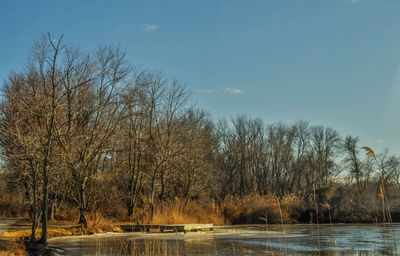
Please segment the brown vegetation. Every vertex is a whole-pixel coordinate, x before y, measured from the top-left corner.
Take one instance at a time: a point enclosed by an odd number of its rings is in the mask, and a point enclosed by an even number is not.
[[[23,256],[28,255],[24,247],[21,243],[17,243],[12,241],[6,241],[8,242],[1,241],[4,245],[0,247],[0,255],[5,256]]]
[[[100,218],[90,215],[88,218],[88,225],[87,229],[82,229],[80,225],[63,224],[63,222],[53,222],[50,224],[57,225],[48,227],[48,238],[55,237],[69,236],[73,236],[89,234],[96,234],[108,232],[122,232],[122,230],[116,225],[114,221],[108,220],[109,219]],[[29,239],[31,235],[31,230],[25,229],[23,230],[19,230],[7,231],[3,233],[1,237],[5,240],[19,242],[17,243],[21,244]],[[37,239],[41,237],[42,229],[38,227],[36,234],[35,234]]]

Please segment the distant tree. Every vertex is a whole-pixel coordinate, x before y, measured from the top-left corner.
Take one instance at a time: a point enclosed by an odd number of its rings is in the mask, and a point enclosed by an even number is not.
[[[365,187],[365,183],[363,183],[364,172],[363,172],[361,160],[359,158],[359,153],[358,146],[359,138],[357,137],[347,136],[345,139],[343,147],[344,147],[345,155],[345,159],[344,159],[349,169],[349,173],[351,177],[355,178],[358,194],[361,198],[361,196],[364,191]]]
[[[314,166],[316,173],[315,180],[317,187],[324,186],[328,185],[328,180],[331,175],[331,171],[333,170],[336,153],[336,151],[340,146],[340,138],[337,132],[331,128],[326,128],[321,126],[311,127],[311,143],[313,151],[313,158]]]
[[[389,154],[389,150],[385,149],[384,151],[376,156],[378,170],[377,173],[378,178],[384,182],[384,183],[388,183],[397,180],[398,172],[400,168],[400,160],[397,156]]]
[[[119,130],[115,142],[115,158],[118,163],[116,167],[118,176],[118,183],[122,193],[122,197],[127,209],[127,215],[132,217],[137,203],[142,193],[146,171],[150,164],[147,160],[149,157],[149,135],[148,126],[151,103],[150,97],[147,93],[148,88],[154,81],[153,73],[137,70],[134,74],[133,80],[124,91],[121,98],[126,110],[125,117],[123,121],[119,123]]]
[[[150,181],[149,187],[150,209],[150,218],[152,221],[156,200],[156,190],[158,181],[159,192],[158,197],[160,199],[164,198],[165,188],[165,181],[168,175],[168,163],[177,157],[182,154],[183,149],[177,145],[179,138],[178,122],[180,114],[188,99],[188,94],[183,86],[176,80],[170,82],[166,81],[160,77],[155,76],[153,81],[148,88],[147,92],[150,102],[148,125],[149,148],[152,152],[150,170],[147,175]]]
[[[215,171],[213,155],[216,149],[216,142],[212,134],[213,125],[205,112],[191,108],[185,112],[179,121],[179,142],[176,146],[181,147],[181,154],[168,163],[169,173],[168,179],[166,179],[167,189],[167,197],[173,199],[176,195],[180,198],[184,198],[186,203],[191,199],[202,198],[202,199],[209,198],[212,184],[213,175],[213,171]]]

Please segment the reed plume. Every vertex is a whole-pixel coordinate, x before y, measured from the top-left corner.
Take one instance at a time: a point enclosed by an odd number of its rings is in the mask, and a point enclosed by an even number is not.
[[[366,156],[374,160],[376,160],[376,157],[374,151],[370,148],[366,146],[365,146],[361,147],[361,148],[366,151]]]

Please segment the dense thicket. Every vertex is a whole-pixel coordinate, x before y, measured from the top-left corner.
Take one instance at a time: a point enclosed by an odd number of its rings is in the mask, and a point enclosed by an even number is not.
[[[400,181],[400,158],[385,151],[374,158],[363,156],[357,137],[348,136],[344,139],[332,128],[311,125],[305,121],[288,124],[265,124],[262,120],[240,115],[229,121],[213,122],[209,114],[190,105],[190,98],[186,89],[179,81],[166,79],[162,74],[134,68],[126,62],[124,53],[119,48],[101,47],[89,54],[63,45],[62,38],[55,40],[48,35],[36,43],[30,60],[23,71],[12,74],[3,85],[0,109],[0,139],[2,162],[0,203],[5,216],[28,212],[33,221],[32,240],[37,226],[41,219],[44,230],[48,219],[75,216],[83,228],[87,226],[87,213],[95,212],[111,218],[128,218],[132,220],[152,222],[156,211],[176,202],[183,208],[190,208],[193,201],[205,209],[210,208],[212,213],[230,217],[229,222],[241,220],[250,214],[249,202],[267,204],[269,198],[283,207],[296,206],[292,219],[308,221],[309,215],[320,211],[322,220],[328,216],[333,221],[364,221],[385,220],[389,216],[384,212],[396,212],[387,205],[397,206]],[[255,221],[267,218],[274,209],[258,205]],[[240,215],[231,213],[235,200],[244,208]],[[41,242],[46,243],[46,235],[43,231]]]

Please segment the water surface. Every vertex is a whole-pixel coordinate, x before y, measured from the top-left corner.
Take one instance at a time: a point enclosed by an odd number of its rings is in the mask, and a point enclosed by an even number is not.
[[[395,247],[399,247],[397,243],[394,238],[400,238],[400,224],[393,224],[393,228],[387,225],[352,225],[345,224],[341,225],[251,225],[216,227],[213,232],[174,233],[165,234],[151,233],[134,233],[114,234],[50,239],[49,245],[60,247],[63,251],[61,255],[185,255],[395,255]],[[400,254],[399,248],[396,253]]]

